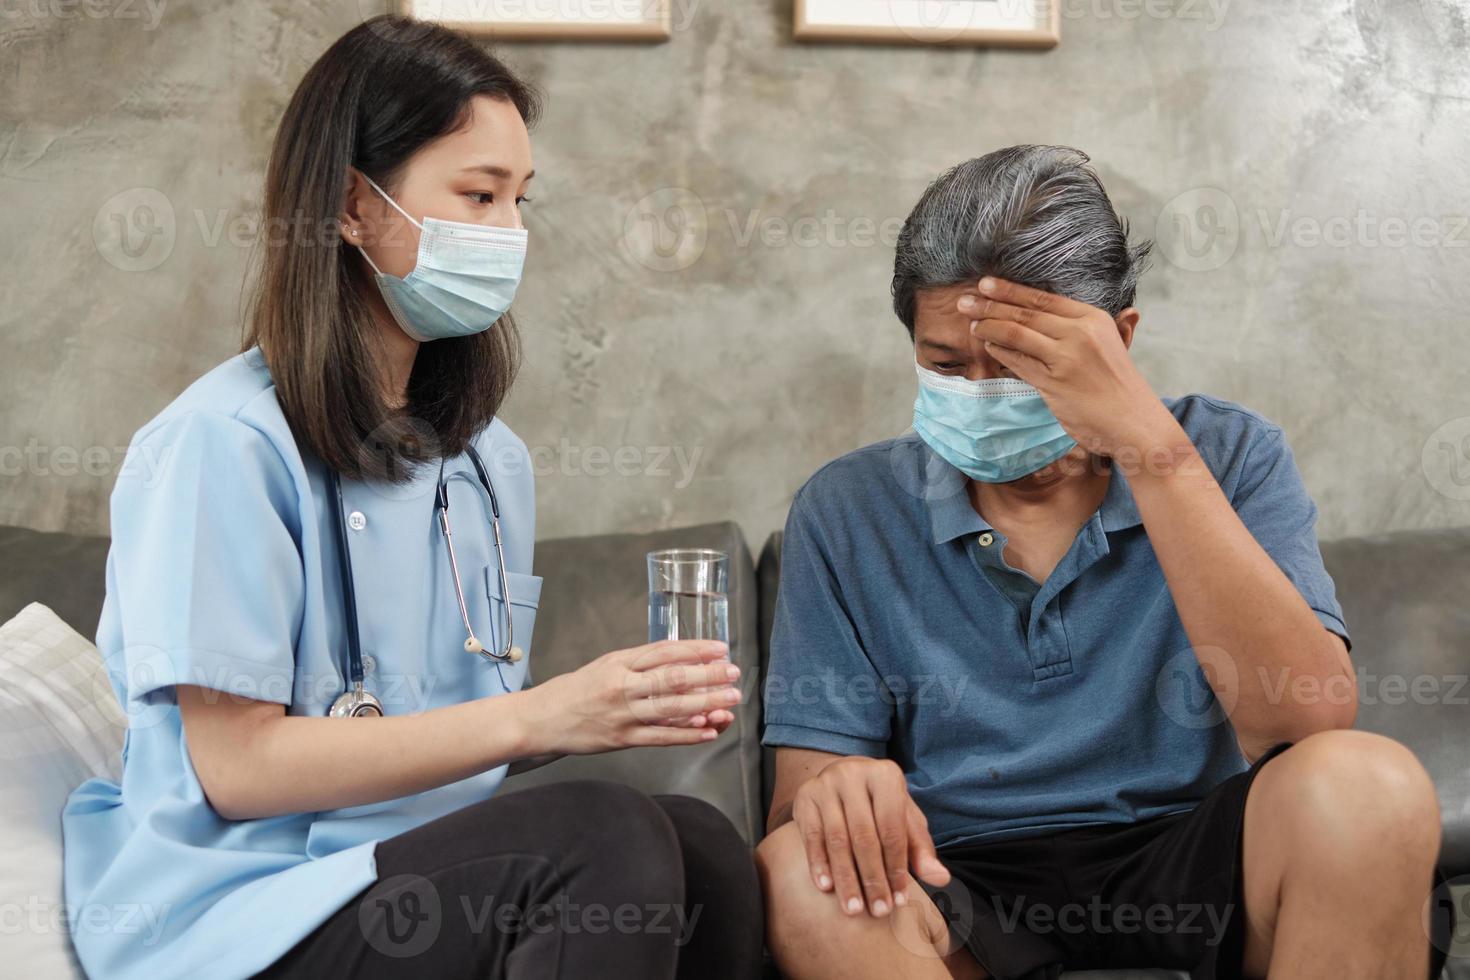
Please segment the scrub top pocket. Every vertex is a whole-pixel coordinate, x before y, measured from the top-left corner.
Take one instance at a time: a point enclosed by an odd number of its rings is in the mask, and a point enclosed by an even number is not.
[[[528,684],[531,643],[543,580],[542,577],[507,571],[506,580],[510,595],[509,614],[513,630],[513,641],[526,655],[520,662],[495,664],[504,683],[503,690],[516,691]],[[505,644],[506,604],[501,594],[498,564],[493,562],[483,566],[481,579],[487,604],[488,622],[482,641],[488,650],[499,652]]]

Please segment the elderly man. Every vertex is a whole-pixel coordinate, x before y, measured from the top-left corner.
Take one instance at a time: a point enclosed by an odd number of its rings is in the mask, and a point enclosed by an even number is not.
[[[1432,782],[1410,752],[1387,738],[1352,731],[1357,696],[1346,627],[1314,535],[1315,513],[1281,429],[1247,408],[1205,395],[1159,399],[1128,354],[1141,319],[1132,302],[1148,247],[1135,247],[1084,154],[1066,148],[1018,146],[961,164],[931,185],[907,220],[897,246],[893,307],[913,338],[918,384],[913,433],[848,454],[820,470],[796,495],[787,526],[766,700],[767,744],[779,747],[769,835],[757,851],[768,902],[768,942],[786,977],[1053,977],[1063,968],[1174,967],[1200,977],[1403,978],[1436,975],[1445,955],[1429,940],[1425,909],[1433,886],[1441,825]]]

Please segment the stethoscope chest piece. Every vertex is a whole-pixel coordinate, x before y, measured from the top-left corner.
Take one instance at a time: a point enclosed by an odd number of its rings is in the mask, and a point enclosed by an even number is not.
[[[361,684],[357,683],[334,700],[329,711],[329,718],[383,717],[384,711],[381,702],[372,694],[364,690]]]

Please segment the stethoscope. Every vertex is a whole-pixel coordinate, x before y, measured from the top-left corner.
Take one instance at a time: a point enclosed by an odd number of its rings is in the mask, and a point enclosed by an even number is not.
[[[466,450],[491,506],[491,529],[496,556],[504,622],[504,641],[493,650],[487,649],[477,637],[471,624],[459,574],[448,515],[449,505],[447,482],[442,459],[437,478],[434,509],[445,541],[458,605],[467,637],[463,645],[467,652],[477,654],[493,664],[516,663],[523,658],[523,650],[514,644],[509,589],[499,519],[498,501],[487,471],[477,451],[471,445]],[[340,573],[344,595],[344,612],[347,640],[347,667],[348,689],[334,700],[329,710],[330,717],[380,717],[385,714],[381,701],[363,687],[364,676],[354,583],[345,514],[346,509],[339,477],[334,471],[328,471],[337,513],[336,529]]]

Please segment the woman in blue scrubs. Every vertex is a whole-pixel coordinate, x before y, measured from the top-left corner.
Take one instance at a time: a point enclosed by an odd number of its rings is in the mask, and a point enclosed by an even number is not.
[[[263,256],[244,351],[201,378],[138,433],[113,495],[107,598],[98,636],[112,686],[130,715],[121,785],[95,778],[75,790],[64,813],[66,895],[75,947],[87,974],[99,978],[373,977],[727,977],[758,973],[762,914],[748,848],[708,804],[595,782],[568,782],[502,797],[495,792],[508,771],[559,755],[710,741],[733,720],[736,672],[722,643],[665,643],[608,653],[579,670],[526,687],[529,645],[542,581],[532,573],[533,487],[527,448],[495,415],[515,375],[518,348],[508,310],[526,254],[520,207],[533,174],[529,138],[536,95],[501,63],[454,31],[397,18],[374,18],[342,37],[306,74],[280,122],[266,178]],[[350,684],[344,651],[360,649],[362,695],[381,704],[382,716],[329,716]],[[491,533],[492,502],[470,458],[477,453],[498,503],[503,553]],[[451,515],[453,558],[447,548],[439,504]]]

